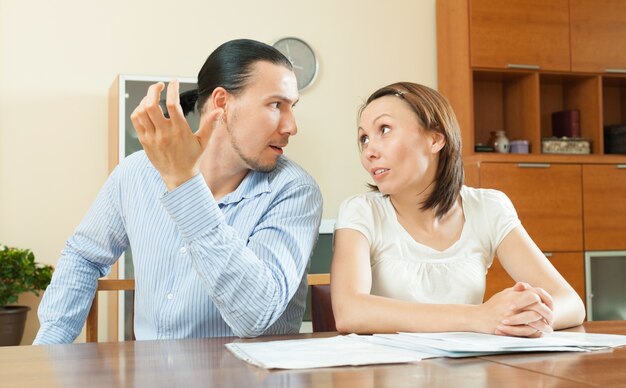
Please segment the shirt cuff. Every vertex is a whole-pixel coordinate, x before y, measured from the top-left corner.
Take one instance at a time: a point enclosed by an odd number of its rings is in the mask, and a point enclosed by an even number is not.
[[[192,240],[198,236],[204,234],[226,221],[202,175],[198,174],[170,192],[164,194],[161,200],[164,207],[175,223],[178,227],[183,239],[188,240]]]
[[[62,329],[53,325],[47,325],[41,327],[32,345],[41,345],[62,344],[66,344],[74,342],[72,336],[67,333]]]

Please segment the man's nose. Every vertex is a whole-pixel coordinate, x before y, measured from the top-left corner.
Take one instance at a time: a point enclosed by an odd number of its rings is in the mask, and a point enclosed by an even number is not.
[[[285,114],[282,120],[281,125],[279,129],[282,134],[287,134],[291,136],[292,136],[296,135],[298,131],[296,122],[295,117],[292,112],[288,112],[290,113]]]

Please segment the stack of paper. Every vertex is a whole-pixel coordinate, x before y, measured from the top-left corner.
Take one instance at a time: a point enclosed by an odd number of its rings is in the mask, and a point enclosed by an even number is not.
[[[525,352],[554,351],[589,351],[626,345],[626,336],[614,335],[562,332],[554,332],[539,338],[522,338],[466,332],[447,332],[445,333],[410,333],[388,334],[377,334],[368,338],[370,342],[409,350],[413,350],[448,357],[463,357],[493,354]]]
[[[249,363],[265,368],[294,369],[357,365],[415,362],[423,359],[437,357],[462,357],[508,353],[550,351],[572,351],[583,352],[626,345],[626,336],[564,332],[555,332],[541,338],[531,339],[465,332],[448,332],[444,333],[418,333],[376,334],[372,336],[349,335],[324,338],[262,342],[241,342],[226,344],[227,348],[239,358]]]
[[[418,361],[424,358],[437,356],[428,354],[381,345],[362,340],[360,336],[350,335],[324,338],[262,342],[236,343],[231,343],[224,345],[239,358],[251,364],[270,369],[276,368],[281,369],[296,369],[329,367],[347,365],[352,366],[374,364],[401,363]]]

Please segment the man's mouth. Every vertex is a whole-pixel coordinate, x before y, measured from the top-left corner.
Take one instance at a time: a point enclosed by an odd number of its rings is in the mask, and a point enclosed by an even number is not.
[[[270,149],[271,148],[278,153],[281,154],[283,153],[283,147],[279,146],[270,145]]]

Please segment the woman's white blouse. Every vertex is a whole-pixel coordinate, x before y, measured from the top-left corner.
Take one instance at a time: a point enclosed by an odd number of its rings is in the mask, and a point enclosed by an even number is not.
[[[371,294],[397,299],[422,303],[455,304],[480,304],[483,300],[487,270],[491,265],[497,248],[506,235],[521,223],[511,202],[505,194],[499,191],[487,189],[476,189],[463,186],[460,193],[465,221],[460,239],[442,252],[424,244],[416,242],[398,221],[390,199],[377,192],[362,194],[346,199],[341,205],[335,229],[347,228],[356,230],[363,234],[370,244],[370,260],[372,272],[372,285]]]

